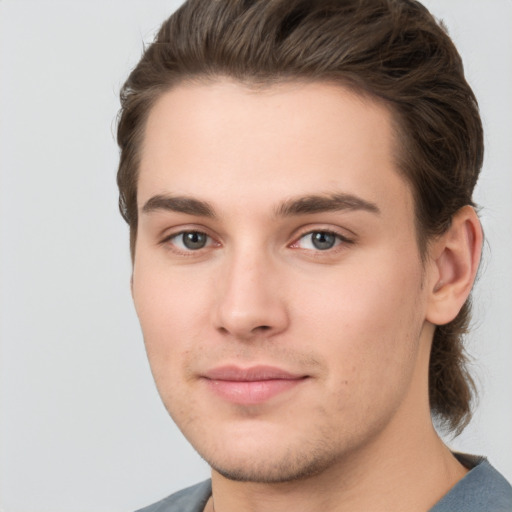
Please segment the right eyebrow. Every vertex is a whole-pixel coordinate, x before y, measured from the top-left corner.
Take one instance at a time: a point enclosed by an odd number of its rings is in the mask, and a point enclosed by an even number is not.
[[[148,200],[144,205],[141,210],[145,214],[161,210],[162,211],[168,211],[182,213],[190,215],[212,218],[216,217],[213,209],[209,203],[185,196],[155,195]]]

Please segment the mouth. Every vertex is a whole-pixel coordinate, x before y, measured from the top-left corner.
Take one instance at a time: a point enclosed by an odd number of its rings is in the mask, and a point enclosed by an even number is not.
[[[257,405],[268,401],[274,397],[295,388],[308,379],[309,375],[294,374],[279,368],[268,366],[257,366],[246,368],[242,368],[234,366],[222,366],[206,372],[203,378],[211,391],[224,400],[241,405]]]

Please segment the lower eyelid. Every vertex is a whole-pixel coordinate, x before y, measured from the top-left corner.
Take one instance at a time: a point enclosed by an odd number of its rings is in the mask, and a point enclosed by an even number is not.
[[[308,231],[302,234],[295,239],[291,246],[296,246],[301,239],[309,235],[312,235],[316,233],[323,233],[327,234],[332,235],[337,238],[337,243],[333,247],[333,248],[339,245],[344,244],[350,244],[354,242],[344,235],[335,231],[330,230],[326,229],[318,229],[314,230]]]

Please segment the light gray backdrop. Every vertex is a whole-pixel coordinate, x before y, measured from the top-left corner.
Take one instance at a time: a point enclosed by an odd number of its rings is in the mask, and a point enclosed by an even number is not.
[[[118,152],[113,137],[120,85],[161,22],[180,1],[116,0],[0,0],[0,223],[1,243],[0,288],[0,509],[4,512],[122,512],[132,510],[208,476],[208,469],[182,438],[160,403],[151,378],[129,292],[128,232],[118,213],[115,177]],[[482,218],[488,241],[481,281],[477,289],[476,328],[469,344],[481,390],[481,404],[471,425],[452,446],[468,452],[486,454],[507,477],[512,480],[512,267],[512,152],[510,147],[512,110],[512,0],[428,0],[433,12],[444,18],[465,59],[468,76],[480,100],[486,130],[487,156],[476,199],[483,205]]]

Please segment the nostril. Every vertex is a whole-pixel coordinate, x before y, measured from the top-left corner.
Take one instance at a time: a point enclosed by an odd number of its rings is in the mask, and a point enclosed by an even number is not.
[[[253,331],[257,330],[266,331],[270,330],[271,328],[272,327],[265,325],[261,325],[263,326],[259,326],[253,329]]]
[[[245,335],[238,334],[238,336],[244,337],[251,338],[258,335],[258,333],[266,333],[272,330],[272,327],[267,325],[260,325],[262,326],[257,326],[247,331]],[[223,335],[227,335],[232,334],[236,331],[230,331],[230,329],[222,326],[219,326],[217,331]]]

